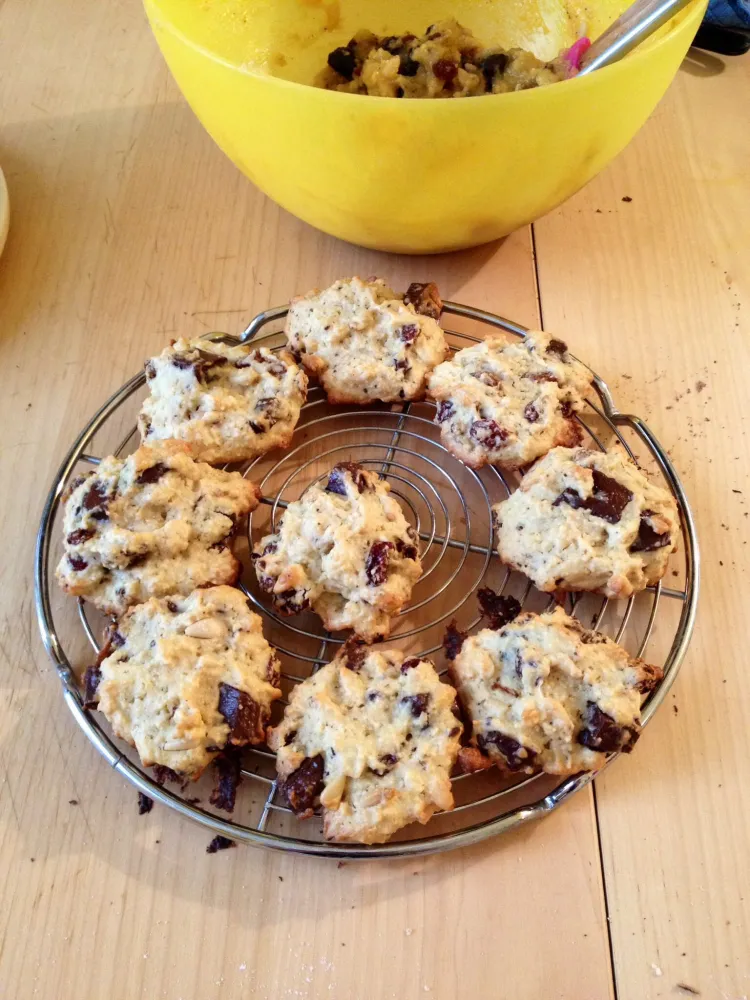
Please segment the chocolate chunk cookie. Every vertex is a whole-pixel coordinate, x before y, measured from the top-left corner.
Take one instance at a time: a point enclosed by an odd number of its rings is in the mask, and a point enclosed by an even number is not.
[[[264,742],[272,703],[282,695],[279,689],[279,666],[276,655],[262,635],[261,617],[251,612],[241,591],[222,586],[196,590],[187,597],[152,598],[127,612],[111,631],[109,654],[101,661],[99,679],[94,696],[116,735],[136,747],[144,766],[164,765],[177,774],[196,779],[215,756],[228,745],[237,747]]]
[[[188,443],[193,457],[214,464],[243,461],[273,449],[288,447],[306,397],[307,377],[286,351],[277,355],[266,349],[243,345],[232,347],[199,339],[190,341],[179,340],[146,363],[146,370],[150,394],[143,404],[139,419],[139,429],[144,442],[150,444],[162,439],[177,439]]]
[[[229,546],[238,519],[258,506],[258,488],[238,474],[220,471],[192,460],[184,443],[169,441],[141,447],[125,459],[106,457],[94,471],[72,482],[65,503],[63,522],[64,554],[55,573],[60,586],[70,594],[84,597],[105,613],[120,615],[129,607],[153,597],[176,593],[186,594],[200,586],[235,582],[240,567]]]
[[[400,651],[358,646],[350,640],[333,661],[293,689],[282,723],[269,733],[269,745],[277,752],[277,767],[286,799],[295,813],[308,818],[318,805],[322,806],[325,836],[331,840],[382,843],[410,822],[426,823],[437,809],[448,810],[454,806],[449,774],[458,754],[461,725],[454,714],[455,690],[440,680],[430,660],[404,657]]]
[[[289,344],[309,374],[317,376],[331,403],[367,403],[375,401],[396,402],[423,398],[427,375],[446,357],[447,347],[443,332],[435,317],[442,305],[434,285],[412,285],[405,296],[399,296],[380,279],[365,281],[356,277],[337,281],[327,289],[294,298],[287,319],[286,332]]]
[[[485,629],[465,640],[450,669],[462,702],[473,721],[473,739],[480,751],[509,771],[539,771],[562,775],[600,768],[609,752],[630,752],[640,734],[640,713],[643,697],[661,680],[662,670],[630,657],[624,649],[602,634],[587,629],[558,608],[542,615],[524,613],[498,630]]]
[[[669,492],[651,482],[620,448],[604,452],[583,449],[555,448],[523,477],[519,489],[495,508],[498,553],[503,562],[526,574],[540,590],[595,591],[612,598],[625,598],[657,582],[665,573],[670,554],[676,549],[679,532],[677,505]]]
[[[391,626],[390,620],[409,599],[413,587],[422,572],[417,536],[407,521],[398,501],[391,496],[388,483],[353,462],[336,465],[325,480],[308,488],[300,499],[288,505],[275,534],[267,535],[254,547],[253,560],[261,589],[272,595],[274,606],[281,614],[296,614],[310,607],[322,618],[326,628],[332,631],[351,628],[367,642],[388,636]]]
[[[475,346],[461,350],[434,370],[428,380],[428,395],[437,402],[436,423],[440,426],[442,441],[454,455],[474,469],[487,464],[512,469],[528,464],[557,446],[573,446],[580,442],[582,433],[574,415],[584,406],[584,396],[591,384],[592,373],[570,355],[565,344],[542,332],[532,332],[523,339],[509,343],[501,337],[490,337]]]

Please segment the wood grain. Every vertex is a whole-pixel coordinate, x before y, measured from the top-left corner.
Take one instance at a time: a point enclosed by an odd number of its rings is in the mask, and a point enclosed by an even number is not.
[[[227,162],[199,127],[171,84],[137,7],[124,2],[6,0],[0,7],[0,154],[10,190],[14,223],[0,265],[0,305],[5,381],[0,407],[3,428],[1,496],[3,559],[0,565],[0,997],[93,1000],[265,997],[380,1000],[429,996],[444,1000],[463,994],[502,1000],[533,1000],[545,994],[602,1000],[613,993],[592,795],[586,792],[546,822],[474,849],[411,863],[337,866],[245,849],[206,856],[207,833],[163,809],[139,818],[134,790],[110,771],[76,728],[61,700],[60,685],[37,639],[31,584],[32,549],[44,491],[73,435],[96,406],[172,336],[220,328],[236,333],[256,311],[345,273],[378,273],[402,287],[411,279],[435,278],[446,295],[505,312],[524,323],[537,322],[537,298],[530,232],[520,233],[501,244],[437,260],[384,257],[335,242],[303,226],[263,198]]]
[[[702,596],[694,642],[666,707],[655,718],[635,756],[596,781],[618,1000],[690,996],[679,984],[690,986],[704,997],[728,1000],[750,996],[750,853],[748,846],[750,768],[747,729],[750,683],[747,669],[750,483],[747,409],[750,351],[750,109],[738,98],[750,86],[750,62],[692,53],[666,99],[638,139],[615,164],[580,195],[535,226],[544,324],[566,335],[609,382],[621,407],[644,416],[670,453],[686,487],[695,512],[703,556]]]

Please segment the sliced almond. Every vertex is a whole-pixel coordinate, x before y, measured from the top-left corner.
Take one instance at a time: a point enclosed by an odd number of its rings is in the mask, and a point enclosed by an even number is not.
[[[347,778],[344,774],[327,783],[320,796],[321,804],[326,808],[333,809],[338,808],[346,787]]]
[[[225,637],[227,633],[226,626],[219,620],[215,618],[205,618],[189,624],[185,629],[185,635],[195,638],[206,639],[221,639]]]

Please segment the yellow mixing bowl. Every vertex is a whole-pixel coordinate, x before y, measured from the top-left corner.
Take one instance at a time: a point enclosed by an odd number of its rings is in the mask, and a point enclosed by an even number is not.
[[[698,28],[707,0],[695,0],[659,33],[623,61],[582,78],[523,92],[454,100],[399,100],[329,92],[305,85],[325,63],[327,54],[363,26],[382,34],[421,30],[436,20],[454,16],[487,45],[522,46],[547,59],[584,32],[594,38],[629,4],[626,0],[414,0],[144,0],[153,31],[174,76],[192,108],[219,146],[258,187],[290,212],[319,229],[356,244],[401,253],[441,252],[476,245],[502,236],[548,212],[583,186],[627,144],[666,90]]]

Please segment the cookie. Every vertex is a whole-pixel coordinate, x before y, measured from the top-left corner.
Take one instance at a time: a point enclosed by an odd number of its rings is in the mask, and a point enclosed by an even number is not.
[[[506,770],[532,772],[539,769],[552,774],[565,775],[602,767],[609,752],[630,752],[640,734],[640,709],[645,694],[654,688],[663,675],[660,669],[630,657],[624,649],[602,634],[588,630],[559,608],[544,614],[522,613],[513,621],[496,629],[488,628],[452,647],[451,675],[467,714],[473,722],[473,739],[479,749]]]
[[[440,426],[442,442],[461,461],[476,469],[488,464],[510,469],[527,465],[556,446],[574,446],[581,441],[581,429],[574,415],[582,409],[593,377],[591,372],[569,354],[564,343],[542,332],[531,332],[523,339],[509,343],[501,337],[490,337],[475,346],[461,350],[434,370],[428,380],[428,395],[437,402],[435,422]]]
[[[280,725],[269,732],[269,746],[276,751],[277,768],[288,804],[298,816],[309,817],[318,803],[322,806],[325,836],[331,840],[382,843],[410,822],[426,823],[437,809],[450,810],[453,806],[450,773],[458,752],[462,727],[455,713],[455,690],[441,681],[430,660],[404,657],[400,651],[360,646],[350,640],[333,661],[294,688]]]
[[[331,631],[349,629],[368,642],[389,635],[392,619],[409,599],[412,590],[422,571],[415,532],[408,523],[398,501],[391,496],[388,483],[354,463],[342,463],[334,467],[326,481],[310,486],[299,500],[289,504],[275,533],[266,536],[256,545],[252,557],[261,589],[271,595],[275,609],[283,615],[297,614],[310,607]]]
[[[68,492],[63,517],[64,554],[55,573],[62,590],[85,598],[106,614],[121,615],[128,607],[151,598],[177,593],[186,594],[203,585],[234,583],[241,567],[228,546],[238,519],[258,506],[258,488],[237,473],[223,472],[192,460],[184,443],[170,441],[142,447],[126,458],[104,457],[96,470],[74,480]]]
[[[281,694],[279,687],[280,667],[274,651],[263,636],[260,617],[251,611],[243,594],[232,587],[221,586],[196,590],[187,597],[152,598],[128,611],[111,630],[108,654],[100,663],[94,685],[89,673],[87,696],[108,719],[116,736],[136,747],[144,766],[164,765],[176,773],[195,779],[222,749],[264,742],[272,704]]]
[[[295,298],[291,303],[286,324],[286,333],[290,347],[309,374],[317,377],[327,394],[329,402],[367,404],[375,401],[396,402],[423,398],[427,375],[446,357],[447,347],[444,335],[435,315],[442,307],[435,285],[412,285],[405,296],[399,296],[380,279],[365,282],[355,277],[337,281],[327,289]]]
[[[233,347],[200,339],[189,341],[180,339],[145,364],[150,394],[141,408],[138,425],[144,443],[151,444],[160,440],[175,439],[188,442],[192,457],[214,464],[245,461],[272,449],[289,447],[307,391],[307,377],[286,351],[277,355],[266,349],[243,345]]]
[[[497,549],[502,562],[527,575],[539,590],[594,591],[612,598],[625,598],[657,582],[665,573],[669,557],[677,547],[679,520],[676,502],[667,490],[651,482],[620,448],[605,452],[583,449],[554,448],[524,476],[518,489],[506,500],[493,508],[497,531]]]

